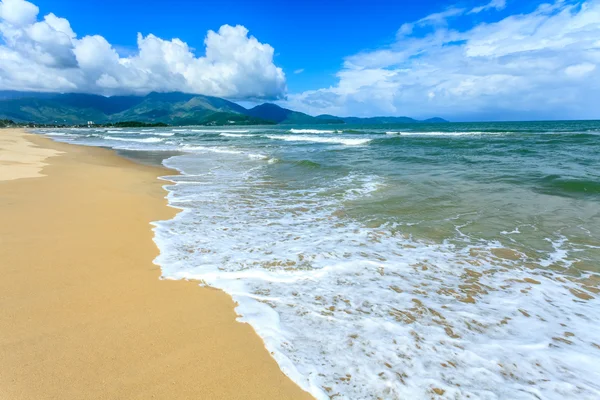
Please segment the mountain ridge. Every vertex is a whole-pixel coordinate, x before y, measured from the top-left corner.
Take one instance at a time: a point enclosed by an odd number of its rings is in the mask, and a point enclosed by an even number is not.
[[[106,97],[98,95],[78,93],[60,93],[0,91],[0,119],[4,119],[27,123],[73,125],[87,124],[88,120],[96,124],[104,124],[128,121],[136,121],[146,123],[160,123],[172,125],[235,125],[280,124],[380,124],[429,122],[434,123],[448,122],[440,118],[434,118],[424,121],[420,121],[407,117],[373,117],[369,118],[349,117],[339,117],[326,114],[315,116],[288,109],[272,103],[265,103],[248,109],[236,103],[219,97],[173,92],[162,93],[152,92],[144,96],[118,96]]]

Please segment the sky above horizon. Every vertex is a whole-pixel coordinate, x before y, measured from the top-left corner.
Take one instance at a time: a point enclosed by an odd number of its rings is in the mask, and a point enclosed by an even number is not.
[[[25,90],[106,94],[143,94],[153,91],[179,91],[224,97],[248,105],[268,101],[314,115],[365,116],[390,115],[423,118],[438,116],[456,121],[558,119],[600,119],[600,68],[600,0],[577,1],[487,0],[362,1],[249,2],[228,0],[210,1],[173,0],[167,3],[150,0],[75,2],[71,0],[0,0],[0,90]]]

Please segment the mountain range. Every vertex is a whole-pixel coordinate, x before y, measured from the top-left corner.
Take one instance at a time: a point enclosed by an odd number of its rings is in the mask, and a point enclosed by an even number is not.
[[[265,103],[249,109],[222,98],[176,92],[162,93],[153,92],[145,96],[118,96],[106,97],[98,95],[71,93],[66,94],[10,91],[0,91],[0,118],[23,123],[78,125],[85,124],[90,121],[96,124],[104,124],[131,121],[146,123],[163,123],[171,125],[245,125],[268,124],[386,124],[425,122],[429,123],[448,122],[438,117],[422,121],[406,117],[375,117],[369,118],[347,117],[338,117],[331,115],[310,116],[304,113],[287,109],[271,103]]]

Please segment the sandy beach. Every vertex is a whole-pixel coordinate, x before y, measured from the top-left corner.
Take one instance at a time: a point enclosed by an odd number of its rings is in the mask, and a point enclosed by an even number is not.
[[[0,129],[0,332],[0,399],[275,399],[311,398],[282,373],[250,326],[235,321],[234,302],[225,293],[189,282],[159,280],[160,270],[152,261],[159,252],[152,240],[151,221],[171,218],[176,211],[167,207],[159,176],[168,173],[165,169],[139,165],[104,149],[62,144],[19,130]]]

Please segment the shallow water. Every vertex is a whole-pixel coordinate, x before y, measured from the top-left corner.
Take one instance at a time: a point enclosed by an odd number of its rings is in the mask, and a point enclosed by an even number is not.
[[[183,210],[173,220],[155,223],[155,239],[162,253],[156,260],[167,279],[193,278],[232,294],[242,321],[250,322],[287,375],[319,398],[499,398],[600,398],[600,306],[600,122],[421,124],[389,126],[308,126],[283,127],[43,130],[57,140],[136,151],[148,160],[146,152],[165,152],[164,165],[182,171],[180,176],[166,177],[170,204]]]

